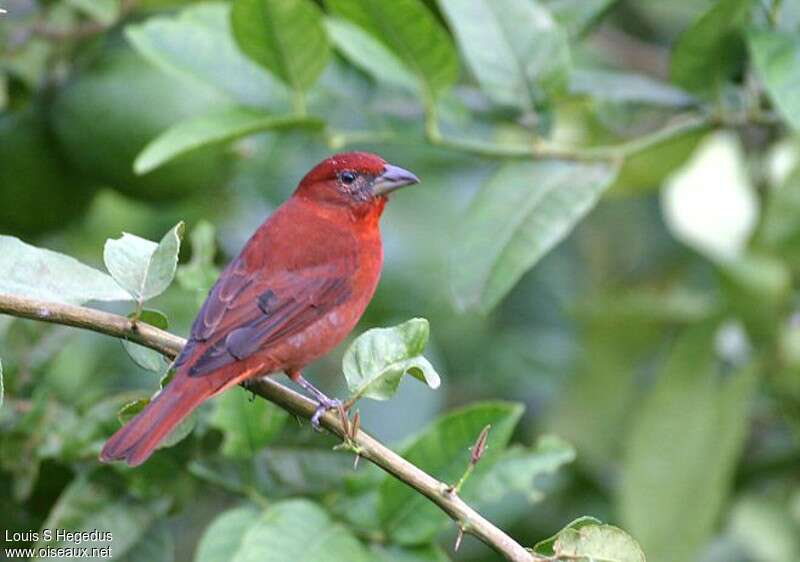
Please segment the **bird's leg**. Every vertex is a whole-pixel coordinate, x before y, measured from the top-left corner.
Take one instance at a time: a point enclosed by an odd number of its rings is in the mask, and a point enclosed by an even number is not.
[[[285,372],[290,378],[307,392],[312,395],[318,404],[317,408],[311,419],[312,427],[317,431],[321,431],[319,420],[324,413],[328,410],[338,409],[343,403],[337,399],[331,399],[303,377],[300,370],[289,370]]]

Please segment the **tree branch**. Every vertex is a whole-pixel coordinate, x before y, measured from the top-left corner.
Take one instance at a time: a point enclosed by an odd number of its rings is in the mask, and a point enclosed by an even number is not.
[[[358,431],[352,440],[360,455],[428,498],[450,517],[465,533],[473,535],[511,562],[531,562],[533,558],[530,552],[464,502],[447,484],[436,479],[408,461],[363,431]],[[0,294],[0,314],[36,320],[86,329],[137,343],[155,350],[170,358],[175,358],[185,343],[185,339],[143,323],[134,324],[131,320],[122,316],[86,307],[42,301],[23,297]],[[270,378],[252,379],[246,386],[248,390],[298,416],[310,418],[317,408],[314,402]],[[338,414],[328,412],[321,418],[321,425],[344,441],[350,438]]]

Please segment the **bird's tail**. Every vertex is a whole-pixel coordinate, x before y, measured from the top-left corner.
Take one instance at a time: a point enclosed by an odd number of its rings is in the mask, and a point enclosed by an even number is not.
[[[145,409],[112,436],[106,443],[100,455],[100,461],[125,460],[129,466],[136,466],[144,462],[153,452],[165,436],[184,419],[202,402],[209,397],[208,386],[201,384],[189,384],[177,374],[173,381],[145,407]]]

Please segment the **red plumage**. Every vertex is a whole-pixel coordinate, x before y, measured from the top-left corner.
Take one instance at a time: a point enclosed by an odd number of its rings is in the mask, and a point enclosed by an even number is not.
[[[210,292],[193,325],[188,342],[173,366],[177,371],[171,383],[135,418],[110,438],[99,455],[102,462],[124,458],[132,467],[145,461],[169,431],[206,399],[249,378],[282,371],[296,377],[301,369],[338,345],[356,325],[373,295],[379,279],[383,258],[379,221],[386,202],[386,193],[419,180],[411,173],[387,163],[374,154],[353,152],[335,155],[320,163],[304,177],[292,197],[259,227],[238,256],[227,266]]]

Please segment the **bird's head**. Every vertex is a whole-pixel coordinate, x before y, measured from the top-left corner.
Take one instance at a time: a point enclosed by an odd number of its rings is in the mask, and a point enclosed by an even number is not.
[[[334,155],[322,161],[309,172],[301,181],[296,192],[300,196],[322,203],[346,207],[360,214],[372,210],[381,210],[385,204],[387,194],[402,187],[418,183],[419,179],[412,173],[402,168],[389,164],[379,156],[364,152],[349,152]]]

